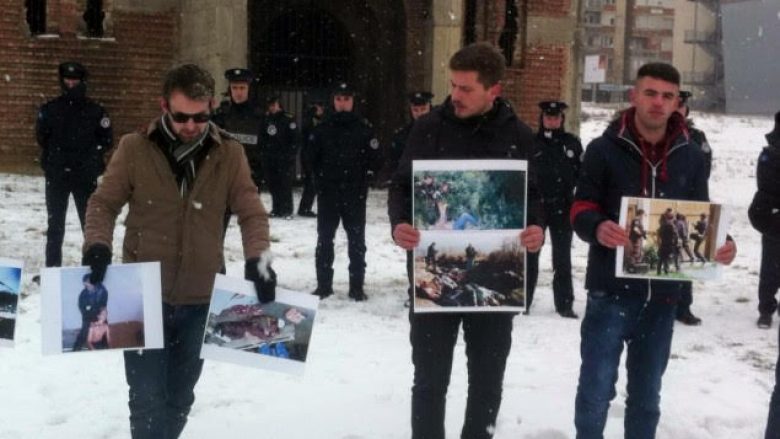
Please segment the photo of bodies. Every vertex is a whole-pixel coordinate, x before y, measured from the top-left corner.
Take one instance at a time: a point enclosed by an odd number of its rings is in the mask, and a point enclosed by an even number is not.
[[[264,304],[259,304],[252,284],[241,279],[235,279],[218,275],[212,297],[205,331],[201,357],[295,374],[301,374],[306,361],[318,302],[318,297],[277,288],[276,301]]]
[[[421,234],[420,244],[414,249],[414,312],[512,311],[517,312],[524,309],[525,297],[525,249],[519,244],[519,234],[525,226],[527,162],[518,160],[442,160],[442,161],[413,161],[413,177],[414,193],[413,204],[414,224]]]
[[[0,346],[13,346],[16,323],[17,310],[21,283],[22,265],[22,261],[0,258]]]
[[[89,268],[83,267],[45,269],[42,273],[42,316],[44,336],[44,353],[64,353],[121,349],[162,348],[162,327],[159,262],[137,264],[114,264],[109,266],[103,282],[95,283],[90,282]]]
[[[726,234],[725,215],[721,205],[712,203],[676,200],[623,197],[621,209],[621,223],[628,233],[630,245],[618,248],[616,274],[620,277],[685,280],[703,279],[712,279],[718,276],[719,266],[714,260],[716,249],[724,244]]]

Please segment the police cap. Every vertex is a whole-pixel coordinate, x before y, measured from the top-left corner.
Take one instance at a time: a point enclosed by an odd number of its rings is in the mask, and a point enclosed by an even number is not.
[[[408,97],[410,105],[419,105],[430,104],[434,96],[431,92],[425,91],[415,91],[417,92],[409,93]]]
[[[74,79],[85,80],[87,75],[87,71],[83,65],[77,62],[68,61],[70,62],[64,62],[59,65],[59,76],[62,78],[69,78]]]
[[[679,92],[679,96],[681,104],[686,104],[688,99],[692,97],[692,92],[684,90],[680,90]]]
[[[342,96],[355,96],[355,91],[351,84],[345,82],[341,82],[336,85],[332,94],[335,96],[339,95]]]
[[[568,105],[562,101],[543,101],[538,104],[543,113],[547,115],[553,116],[561,114],[563,110],[567,109]]]
[[[250,82],[254,79],[254,75],[249,69],[241,68],[232,68],[225,71],[224,76],[229,82]]]
[[[281,103],[281,95],[278,93],[271,93],[266,96],[266,100],[265,101],[267,105],[270,105],[277,102]]]

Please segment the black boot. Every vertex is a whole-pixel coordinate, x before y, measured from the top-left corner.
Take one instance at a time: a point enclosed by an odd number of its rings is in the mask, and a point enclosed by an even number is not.
[[[320,299],[324,299],[334,294],[334,292],[332,288],[332,286],[318,286],[314,292],[312,294],[320,297]]]
[[[694,315],[689,311],[680,314],[676,316],[676,320],[686,325],[691,326],[698,326],[702,324],[702,319]]]
[[[566,309],[565,309],[558,311],[557,311],[560,316],[564,318],[578,319],[578,315],[570,308]]]
[[[363,286],[363,276],[350,276],[350,287],[348,295],[350,298],[358,302],[367,300],[367,297],[364,291]]]
[[[764,329],[768,329],[771,328],[772,324],[772,313],[761,313],[759,319],[758,317],[757,324],[758,328]]]

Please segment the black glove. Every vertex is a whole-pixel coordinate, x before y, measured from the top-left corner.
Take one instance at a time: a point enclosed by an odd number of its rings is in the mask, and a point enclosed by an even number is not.
[[[264,304],[275,300],[276,274],[271,267],[270,262],[265,262],[265,266],[262,270],[259,268],[260,258],[251,258],[245,261],[245,279],[254,282],[256,293],[259,301]]]
[[[106,273],[107,267],[111,262],[112,258],[111,249],[107,246],[103,244],[92,244],[83,255],[82,264],[90,267],[91,271],[89,280],[91,284],[101,283],[104,279]]]

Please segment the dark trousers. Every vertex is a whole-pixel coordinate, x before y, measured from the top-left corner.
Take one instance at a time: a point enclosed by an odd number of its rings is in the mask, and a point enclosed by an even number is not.
[[[69,197],[72,193],[75,202],[82,230],[84,229],[85,216],[88,199],[96,188],[96,178],[74,171],[68,171],[58,175],[46,175],[46,185],[45,192],[48,221],[46,252],[46,259],[45,263],[47,267],[57,267],[62,265],[62,248],[65,231],[66,214],[68,209]]]
[[[780,355],[775,368],[775,384],[770,401],[768,419],[765,434],[765,439],[780,439],[780,368],[777,367],[780,365]],[[778,338],[780,341],[780,333]]]
[[[173,439],[178,438],[184,427],[194,399],[194,388],[201,373],[203,362],[199,357],[208,309],[208,305],[191,305],[173,306],[163,303],[164,348],[139,351],[128,351],[124,352],[126,377],[129,387],[129,400],[131,433],[133,439]]]
[[[304,169],[302,176],[302,183],[303,189],[298,209],[298,213],[312,211],[313,205],[316,195],[315,181],[313,172]]]
[[[555,309],[559,312],[571,309],[574,301],[571,271],[571,259],[572,229],[567,215],[548,215],[548,224],[552,245],[553,283],[553,289]],[[536,253],[527,252],[527,283],[526,287],[527,309],[532,304],[538,277],[539,257],[541,250]],[[561,210],[567,213],[568,210]]]
[[[765,314],[765,313],[772,314],[777,310],[778,302],[775,297],[777,292],[780,287],[780,240],[770,238],[762,234],[762,254],[759,283],[758,291],[759,301],[758,309],[760,313]]]
[[[575,403],[575,423],[578,439],[602,439],[610,402],[616,396],[615,385],[617,380],[621,354],[625,345],[627,349],[626,369],[627,379],[624,426],[624,437],[634,439],[653,439],[660,416],[660,396],[662,377],[668,363],[673,332],[675,305],[659,301],[646,301],[643,295],[611,294],[601,291],[591,291],[588,296],[586,311],[581,328],[581,367]]]
[[[293,204],[292,185],[294,177],[294,159],[286,157],[279,157],[267,156],[266,177],[272,198],[272,211],[275,215],[282,216],[288,216],[293,214]]]
[[[410,310],[412,358],[415,369],[412,391],[412,439],[445,439],[444,425],[446,398],[452,366],[454,345],[462,322],[466,347],[468,378],[468,392],[464,423],[461,434],[461,439],[488,439],[492,436],[501,401],[504,372],[511,345],[511,333],[514,314],[501,313],[413,314]]]
[[[326,187],[320,187],[318,193],[318,208],[317,225],[318,239],[315,254],[315,258],[318,286],[323,287],[331,287],[333,278],[334,240],[339,223],[343,221],[343,226],[347,236],[348,245],[350,288],[363,286],[365,270],[365,257],[366,249],[365,240],[366,206],[367,188],[358,188],[339,185],[334,185]]]
[[[707,262],[708,260],[701,254],[699,250],[704,241],[703,237],[698,239],[694,238],[694,254],[697,260],[701,262]]]
[[[690,308],[692,304],[693,299],[692,292],[692,284],[685,287],[680,294],[680,298],[677,305],[676,314],[677,317],[682,317],[687,315],[691,313]]]

